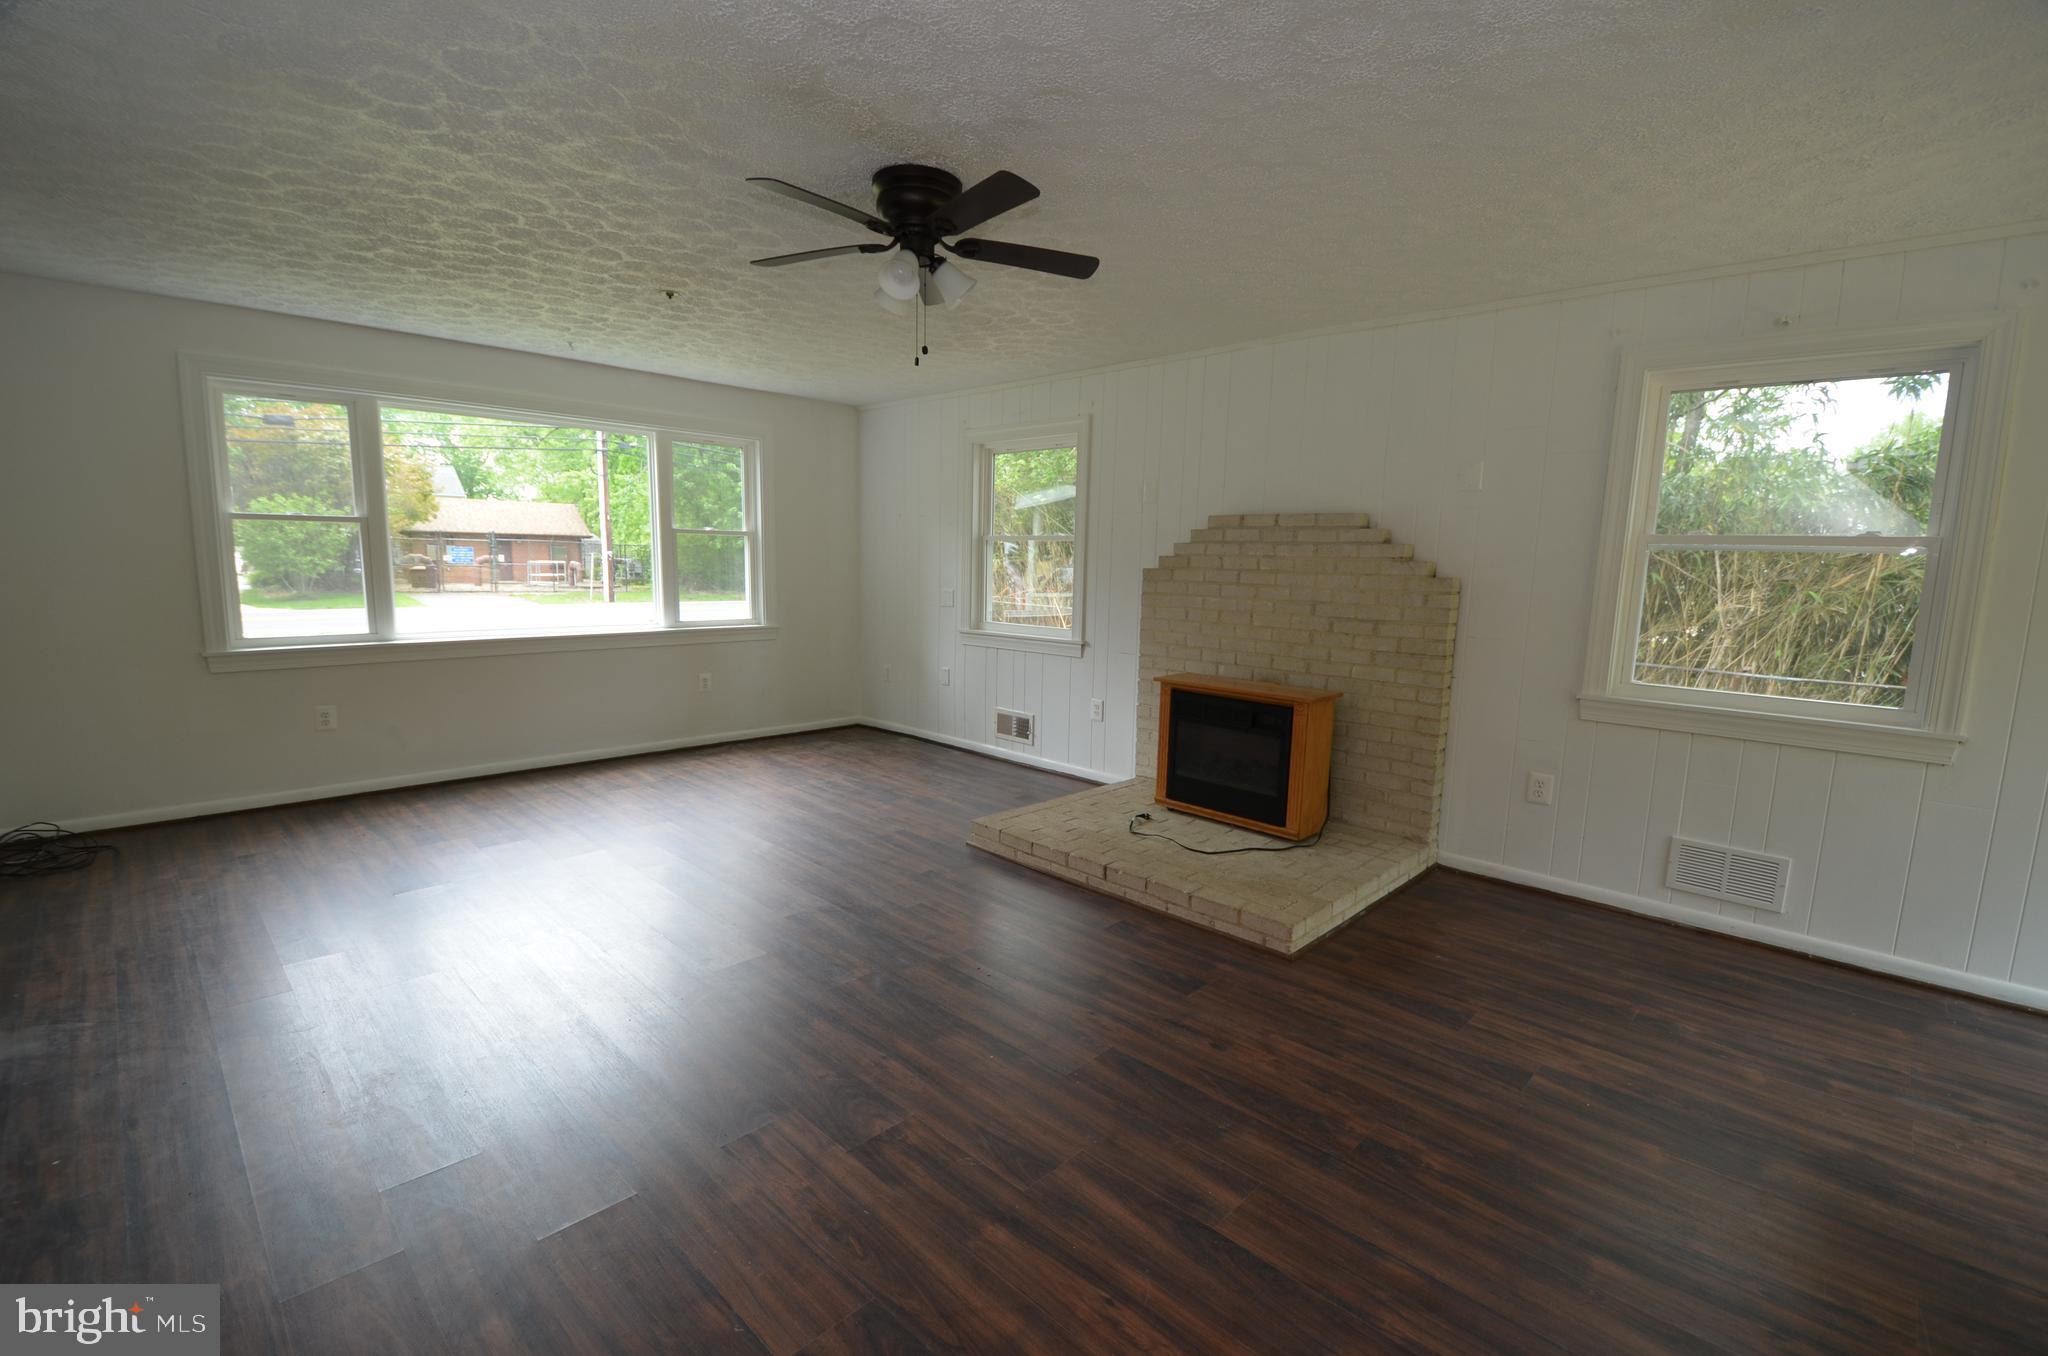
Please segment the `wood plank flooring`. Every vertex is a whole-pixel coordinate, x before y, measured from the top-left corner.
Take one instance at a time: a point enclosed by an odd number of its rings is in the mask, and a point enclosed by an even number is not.
[[[1420,880],[1305,957],[1289,963],[999,863],[962,846],[971,817],[1073,789],[1065,779],[874,731],[838,731],[131,830],[90,874],[0,886],[4,1185],[0,1278],[221,1282],[227,1351],[699,1352],[2041,1351],[2048,1335],[2048,1019],[1443,871]]]

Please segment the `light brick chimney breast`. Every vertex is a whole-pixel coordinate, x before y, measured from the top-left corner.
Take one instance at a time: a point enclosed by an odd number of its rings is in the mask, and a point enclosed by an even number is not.
[[[1340,691],[1333,743],[1330,819],[1434,844],[1440,807],[1458,587],[1360,513],[1218,515],[1144,574],[1141,610],[1136,770],[1143,781],[1156,773],[1159,675],[1183,671]]]
[[[1143,575],[1136,729],[1136,779],[984,817],[973,824],[972,845],[1023,866],[1291,956],[1435,863],[1459,588],[1359,513],[1217,515]],[[1158,737],[1157,677],[1180,671],[1337,691],[1329,822],[1318,839],[1285,850],[1211,854],[1217,849],[1274,846],[1264,834],[1167,812],[1153,803]],[[1131,833],[1131,816],[1142,811],[1157,815],[1143,835]],[[1207,852],[1192,852],[1152,830]]]

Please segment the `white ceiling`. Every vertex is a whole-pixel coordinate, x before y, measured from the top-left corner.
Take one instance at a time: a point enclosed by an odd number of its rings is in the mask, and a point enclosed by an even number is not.
[[[2048,10],[2036,0],[1823,0],[1384,0],[292,0],[0,0],[0,267],[406,330],[859,402],[1202,348],[1250,338],[1669,272],[2048,218]],[[772,174],[866,207],[871,169],[903,159],[937,163],[971,181],[1002,167],[1037,182],[1045,196],[979,234],[1101,255],[1098,277],[1081,283],[978,264],[979,291],[930,325],[934,356],[913,370],[908,326],[874,307],[872,258],[753,270],[749,257],[866,239],[858,228],[747,187],[744,175]]]

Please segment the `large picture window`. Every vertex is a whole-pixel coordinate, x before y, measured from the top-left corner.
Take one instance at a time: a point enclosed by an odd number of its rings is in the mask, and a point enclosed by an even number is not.
[[[1958,741],[1958,663],[1967,646],[1971,574],[1979,560],[1996,458],[1987,441],[1997,408],[1987,402],[1986,333],[1964,342],[1911,342],[1956,335],[1903,335],[1803,353],[1784,339],[1708,362],[1637,360],[1626,375],[1602,575],[1606,587],[1589,663],[1584,715],[1942,760]]]
[[[653,587],[649,435],[597,427],[380,404],[385,492],[394,558],[395,630],[399,636],[443,636],[473,633],[524,633],[653,625],[661,619]]]
[[[188,369],[188,392],[205,424],[194,455],[195,500],[209,590],[209,653],[259,655],[384,643],[648,634],[762,625],[758,445],[635,423],[553,416]]]
[[[1007,637],[1025,643],[1077,644],[1080,639],[1079,615],[1084,596],[1082,585],[1086,444],[1085,423],[1071,421],[1053,425],[995,431],[975,437],[975,529],[969,571],[974,608],[968,630],[980,638]]]

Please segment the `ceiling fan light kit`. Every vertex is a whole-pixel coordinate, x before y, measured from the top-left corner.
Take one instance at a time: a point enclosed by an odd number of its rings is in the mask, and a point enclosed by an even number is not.
[[[772,192],[841,216],[889,240],[817,249],[753,260],[754,265],[769,267],[852,254],[888,254],[880,270],[875,300],[890,312],[914,311],[921,330],[923,308],[936,303],[955,308],[979,282],[949,260],[946,255],[1078,279],[1090,278],[1100,265],[1096,257],[998,241],[956,237],[1039,196],[1039,189],[1015,174],[1000,170],[965,190],[955,175],[935,167],[905,164],[884,167],[873,175],[877,216],[778,179],[757,176],[748,180]],[[929,350],[919,338],[915,361]]]
[[[896,300],[907,302],[917,296],[920,287],[919,264],[915,258],[899,248],[888,257],[881,270],[879,285],[883,291]]]
[[[931,271],[931,280],[948,308],[956,307],[977,284],[977,280],[949,261],[941,260]]]

